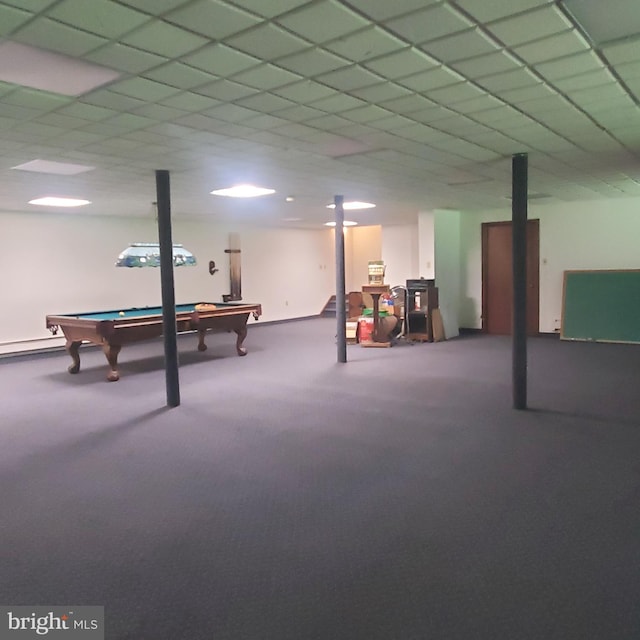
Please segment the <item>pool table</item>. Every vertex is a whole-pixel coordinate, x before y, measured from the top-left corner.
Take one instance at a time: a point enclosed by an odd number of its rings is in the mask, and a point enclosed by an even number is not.
[[[158,337],[163,333],[162,307],[143,307],[109,311],[53,315],[46,316],[46,326],[54,335],[61,329],[66,339],[66,348],[73,361],[67,370],[73,374],[78,373],[80,368],[79,348],[84,340],[102,346],[109,365],[107,380],[116,382],[119,378],[117,358],[123,344]],[[233,331],[237,334],[236,347],[238,355],[243,356],[248,352],[242,345],[247,333],[247,321],[251,313],[256,321],[261,314],[261,305],[229,302],[204,303],[197,303],[176,305],[176,321],[178,333],[193,331],[198,333],[198,350],[203,351],[207,348],[204,340],[207,330],[216,331]]]

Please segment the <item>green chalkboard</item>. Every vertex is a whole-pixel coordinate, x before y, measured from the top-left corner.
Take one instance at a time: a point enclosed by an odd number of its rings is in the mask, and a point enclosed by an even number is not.
[[[568,340],[631,343],[640,343],[640,270],[630,270],[564,271],[561,339]]]

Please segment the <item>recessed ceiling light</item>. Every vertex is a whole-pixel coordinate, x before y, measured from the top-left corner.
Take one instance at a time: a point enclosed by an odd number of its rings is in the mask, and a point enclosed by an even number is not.
[[[293,202],[295,199],[295,197],[293,196],[287,196],[285,199],[286,202]]]
[[[82,199],[55,197],[42,197],[34,200],[30,200],[29,204],[45,206],[60,207],[76,207],[90,204],[90,201]]]
[[[272,194],[276,191],[272,189],[258,187],[246,184],[242,184],[227,188],[212,191],[211,194],[214,195],[238,198],[249,198]]]
[[[377,206],[372,203],[356,201],[347,201],[343,203],[343,210],[356,210],[374,208]],[[329,204],[326,208],[335,209],[335,204]]]
[[[60,175],[74,175],[95,169],[95,167],[70,163],[66,163],[38,159],[12,167],[12,169],[17,170]]]
[[[343,226],[347,227],[350,226],[356,226],[357,222],[353,221],[345,220],[343,222]],[[334,221],[330,221],[325,223],[325,226],[334,227],[336,226],[336,222]]]
[[[116,71],[63,55],[11,41],[0,42],[0,58],[2,62],[0,69],[0,80],[6,82],[69,96],[78,96],[114,80],[121,75]]]

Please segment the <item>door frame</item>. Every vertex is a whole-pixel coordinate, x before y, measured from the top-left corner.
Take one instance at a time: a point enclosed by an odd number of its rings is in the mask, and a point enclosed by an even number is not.
[[[486,222],[481,223],[481,239],[482,301],[481,332],[487,333],[487,325],[486,321],[487,315],[488,298],[487,294],[488,288],[488,269],[487,265],[488,257],[488,240],[489,228],[504,225],[513,225],[511,220],[504,221]],[[535,332],[532,334],[527,331],[528,335],[538,335],[540,323],[539,319],[540,305],[540,280],[539,276],[540,260],[540,242],[539,219],[535,218],[533,219],[527,219],[527,231],[530,227],[535,227],[536,231],[537,269],[537,275],[536,279],[537,287],[537,311],[535,325]],[[527,273],[527,281],[526,285],[528,291],[529,285],[529,273]]]

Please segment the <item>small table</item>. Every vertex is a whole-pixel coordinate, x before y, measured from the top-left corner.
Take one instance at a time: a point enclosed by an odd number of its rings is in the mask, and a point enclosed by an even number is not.
[[[109,365],[107,380],[116,382],[119,378],[117,358],[123,344],[158,337],[163,334],[163,307],[145,307],[109,311],[46,316],[46,326],[55,335],[60,328],[66,338],[66,348],[73,361],[68,370],[70,374],[78,373],[80,369],[79,348],[84,340],[102,346]],[[178,333],[193,331],[198,333],[198,351],[204,351],[207,347],[204,341],[207,330],[216,331],[234,331],[236,335],[236,352],[243,357],[248,351],[242,346],[247,333],[247,321],[250,314],[257,320],[261,313],[261,304],[225,303],[214,303],[176,304],[176,328]]]
[[[380,336],[379,300],[381,295],[390,293],[390,289],[389,285],[380,284],[372,285],[362,285],[362,291],[371,295],[373,300],[373,318],[374,324],[372,338],[373,339],[371,343],[360,343],[364,346],[390,346],[390,342],[387,340],[387,336]]]

